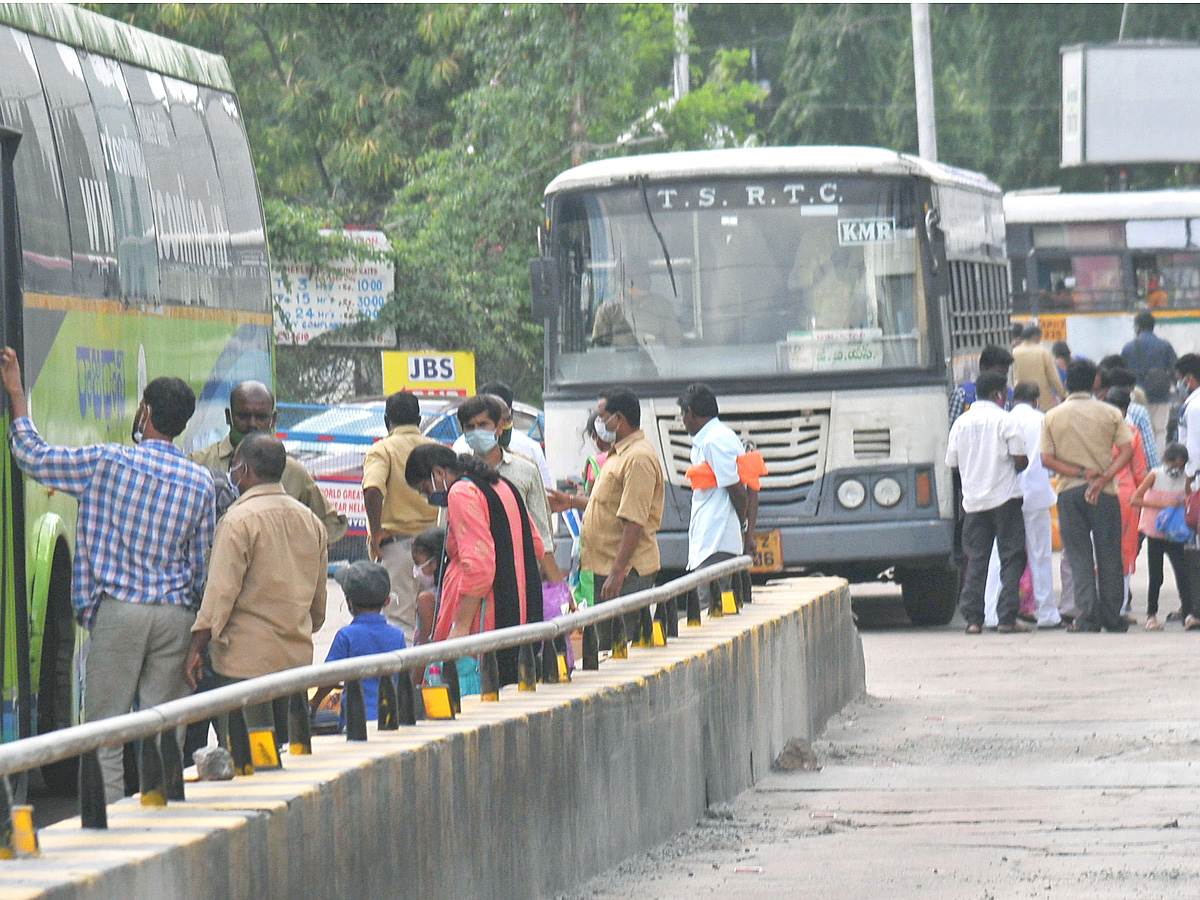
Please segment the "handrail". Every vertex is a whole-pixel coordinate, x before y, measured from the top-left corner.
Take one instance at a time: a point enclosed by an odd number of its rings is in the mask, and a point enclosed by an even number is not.
[[[294,668],[232,684],[128,714],[107,718],[0,745],[0,775],[14,774],[99,749],[150,737],[171,729],[247,706],[292,695],[309,688],[396,673],[440,662],[550,640],[684,594],[727,575],[748,569],[753,562],[750,556],[739,556],[695,571],[657,587],[647,589],[544,622],[521,625],[392,652]]]

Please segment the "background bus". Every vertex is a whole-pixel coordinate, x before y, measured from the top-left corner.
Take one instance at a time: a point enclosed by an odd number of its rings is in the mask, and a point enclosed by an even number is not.
[[[585,453],[583,425],[601,387],[626,382],[643,400],[643,428],[659,452],[669,481],[660,544],[665,569],[685,566],[690,497],[686,479],[690,444],[675,399],[688,382],[707,381],[719,396],[723,420],[764,455],[771,474],[763,479],[759,518],[760,562],[870,580],[889,570],[902,584],[906,608],[915,622],[949,622],[959,584],[953,562],[954,491],[944,460],[948,431],[947,394],[986,343],[1008,343],[1009,307],[1000,189],[980,175],[880,149],[848,147],[796,147],[672,153],[592,162],[560,174],[546,189],[546,256],[533,264],[535,308],[546,321],[546,447],[552,471],[558,479],[581,471]]]
[[[198,410],[182,440],[187,449],[215,440],[224,430],[224,410],[232,382],[249,377],[271,382],[271,297],[263,217],[249,147],[227,67],[222,59],[129,27],[72,6],[0,4],[0,138],[3,142],[3,340],[20,352],[35,421],[48,441],[66,444],[127,440],[138,398],[147,380],[167,373],[185,378],[198,393]],[[69,725],[80,701],[73,660],[78,650],[69,590],[76,501],[20,479],[4,439],[2,598],[0,617],[4,738]]]
[[[1200,190],[1191,189],[1068,195],[1051,189],[1011,192],[1004,197],[1008,249],[1011,259],[1014,311],[1020,317],[1037,317],[1045,341],[1066,340],[1073,351],[1095,360],[1119,350],[1133,335],[1132,315],[1136,310],[1150,308],[1158,321],[1155,333],[1171,342],[1179,354],[1200,350],[1200,329],[1195,328],[1200,311]]]

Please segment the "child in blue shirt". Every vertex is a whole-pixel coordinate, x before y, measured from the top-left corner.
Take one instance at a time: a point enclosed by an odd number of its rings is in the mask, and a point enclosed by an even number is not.
[[[404,649],[406,645],[403,630],[389,623],[380,612],[390,596],[390,578],[386,569],[380,564],[364,560],[359,560],[339,570],[334,576],[343,590],[353,621],[337,632],[324,661],[329,662]],[[367,718],[377,719],[378,678],[372,678],[361,681]],[[310,703],[314,711],[332,688],[326,687],[320,689]]]

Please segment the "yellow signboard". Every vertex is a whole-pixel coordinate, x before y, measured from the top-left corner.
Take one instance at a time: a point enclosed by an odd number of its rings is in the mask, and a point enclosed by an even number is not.
[[[383,351],[382,360],[384,393],[390,394],[400,391],[407,391],[428,396],[465,397],[473,395],[476,389],[475,361],[474,352],[402,351]]]

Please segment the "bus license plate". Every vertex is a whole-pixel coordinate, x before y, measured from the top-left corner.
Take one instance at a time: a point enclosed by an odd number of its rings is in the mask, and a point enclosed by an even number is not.
[[[777,529],[765,532],[755,532],[756,544],[754,559],[754,564],[749,571],[758,573],[767,572],[779,572],[783,570],[782,542],[780,530]]]

